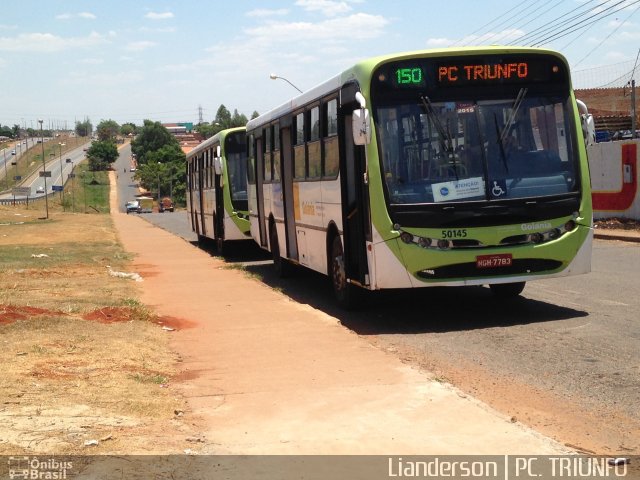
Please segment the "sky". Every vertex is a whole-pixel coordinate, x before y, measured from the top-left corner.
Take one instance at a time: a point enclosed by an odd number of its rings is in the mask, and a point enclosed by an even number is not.
[[[4,1],[0,13],[0,125],[36,127],[38,117],[54,128],[74,128],[75,122],[89,119],[95,127],[102,120],[140,124],[146,119],[164,122],[189,122],[212,121],[220,104],[251,117],[252,111],[267,112],[298,93],[284,80],[270,80],[272,72],[305,90],[333,76],[359,60],[383,54],[440,47],[480,44],[520,44],[545,40],[544,36],[565,29],[562,37],[548,40],[543,46],[561,51],[570,62],[575,87],[597,87],[629,81],[640,46],[640,0],[276,0],[227,2],[192,0],[23,0],[19,2]],[[589,27],[570,32],[568,20],[592,7],[601,15],[586,23],[590,14],[579,17]]]

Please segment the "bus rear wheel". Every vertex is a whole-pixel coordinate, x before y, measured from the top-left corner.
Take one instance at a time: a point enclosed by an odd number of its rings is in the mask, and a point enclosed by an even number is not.
[[[331,254],[330,273],[334,294],[338,304],[343,308],[348,310],[356,308],[358,304],[358,300],[359,296],[356,288],[347,281],[347,277],[342,244],[339,235],[333,238]]]
[[[525,287],[525,282],[513,282],[515,283],[497,284],[491,284],[489,285],[492,292],[496,297],[504,299],[517,297],[523,291]]]

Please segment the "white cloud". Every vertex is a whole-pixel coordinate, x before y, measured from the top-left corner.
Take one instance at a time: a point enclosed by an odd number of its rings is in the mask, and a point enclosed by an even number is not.
[[[156,42],[148,41],[135,41],[137,42],[132,42],[128,43],[125,47],[125,50],[130,51],[143,51],[149,48],[151,48],[157,45],[157,43]]]
[[[68,20],[74,18],[80,18],[93,20],[97,18],[94,14],[87,12],[81,12],[76,14],[68,13],[61,14],[54,16],[58,20]]]
[[[87,58],[79,60],[79,63],[83,64],[92,65],[99,65],[104,63],[104,59],[92,58]]]
[[[379,15],[373,15],[362,13],[357,13],[344,17],[340,17],[315,23],[307,22],[269,22],[261,26],[245,29],[245,33],[252,37],[258,37],[269,43],[309,40],[326,40],[334,42],[349,39],[354,40],[371,39],[381,35],[389,21]]]
[[[289,14],[289,9],[282,9],[255,9],[250,11],[246,13],[246,16],[251,17],[262,17],[283,16]]]
[[[164,27],[156,28],[142,27],[138,30],[145,33],[172,33],[176,32],[177,29],[174,27]]]
[[[435,38],[427,39],[426,44],[429,48],[440,48],[452,46],[471,46],[493,44],[499,44],[504,45],[525,35],[524,31],[517,29],[507,29],[500,32],[489,32],[482,35],[469,35],[461,39]]]
[[[39,33],[21,34],[15,37],[6,37],[0,38],[0,51],[29,52],[49,52],[60,51],[77,48],[87,48],[102,44],[109,43],[105,37],[93,31],[91,34],[85,37],[69,38],[64,38],[48,33]]]
[[[169,19],[174,17],[174,14],[171,12],[158,13],[156,12],[150,12],[145,15],[145,18],[153,20],[162,20]]]
[[[318,11],[327,16],[334,16],[350,12],[352,9],[346,2],[342,1],[340,2],[332,0],[296,0],[295,5],[303,8],[308,11]]]

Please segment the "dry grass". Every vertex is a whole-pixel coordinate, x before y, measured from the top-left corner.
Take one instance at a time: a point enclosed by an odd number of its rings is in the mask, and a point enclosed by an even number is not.
[[[3,370],[0,380],[0,454],[33,453],[139,453],[172,451],[167,432],[174,427],[174,411],[184,408],[182,400],[172,395],[171,383],[176,357],[168,348],[168,334],[157,324],[155,315],[137,301],[139,285],[132,280],[110,276],[108,266],[117,271],[126,271],[131,257],[120,247],[109,215],[66,214],[56,211],[48,221],[38,220],[31,210],[0,207],[0,360]],[[87,439],[106,439],[88,451],[84,444]]]

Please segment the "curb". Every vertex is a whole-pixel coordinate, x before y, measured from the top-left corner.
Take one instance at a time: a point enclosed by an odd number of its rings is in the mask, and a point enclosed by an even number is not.
[[[594,233],[594,238],[598,239],[611,240],[616,240],[635,243],[640,243],[640,236],[630,236],[614,234]]]

